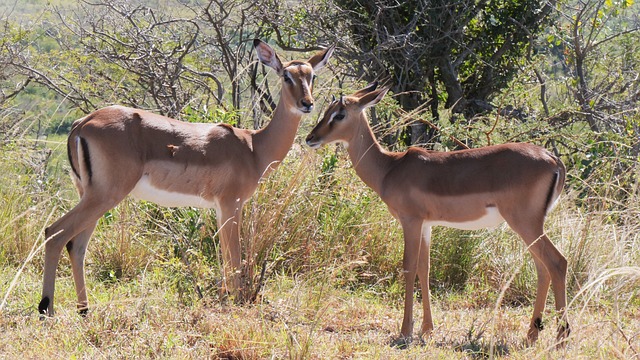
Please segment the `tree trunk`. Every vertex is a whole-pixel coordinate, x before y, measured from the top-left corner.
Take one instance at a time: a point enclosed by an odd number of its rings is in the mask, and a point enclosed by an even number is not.
[[[398,101],[402,109],[408,113],[409,113],[416,109],[421,105],[422,101],[421,102],[420,92],[413,90],[404,89],[399,91],[400,95],[398,98]],[[410,126],[410,141],[412,145],[424,144],[426,141],[426,132],[427,128],[425,124],[421,122],[413,122]]]
[[[576,52],[576,75],[578,79],[578,87],[576,95],[578,101],[582,112],[585,114],[587,122],[593,132],[599,132],[599,127],[596,121],[590,102],[589,90],[586,81],[584,69],[584,57],[581,51],[577,47]]]
[[[445,104],[445,108],[451,108],[454,113],[462,113],[467,106],[457,72],[450,59],[449,56],[444,56],[440,58],[439,65],[440,77],[445,87],[447,94],[447,100]]]

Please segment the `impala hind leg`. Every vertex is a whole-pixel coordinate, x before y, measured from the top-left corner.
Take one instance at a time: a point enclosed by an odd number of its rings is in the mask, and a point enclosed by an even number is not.
[[[566,281],[567,263],[566,259],[557,249],[552,243],[547,236],[543,234],[538,239],[529,249],[534,257],[542,262],[549,275],[553,289],[556,307],[556,310],[560,317],[557,338],[558,342],[564,340],[569,334],[570,330],[569,325],[567,320],[566,307],[567,302],[566,297]]]
[[[543,244],[540,256],[545,259],[544,263],[550,275],[556,306],[556,310],[559,316],[560,316],[556,340],[561,343],[567,338],[570,332],[570,328],[567,318],[567,313],[566,277],[568,265],[567,260],[553,244],[545,234],[541,238]]]
[[[86,315],[88,308],[88,301],[85,282],[84,260],[88,243],[91,236],[96,226],[97,222],[94,222],[65,245],[70,257],[75,287],[78,300],[77,305],[78,312],[82,315]]]
[[[45,248],[45,259],[42,296],[38,309],[40,314],[52,316],[54,312],[54,299],[56,271],[63,248],[74,238],[78,235],[82,233],[81,238],[86,237],[87,242],[91,231],[102,214],[113,207],[119,202],[114,199],[111,201],[104,201],[104,199],[87,199],[86,197],[81,199],[80,203],[52,225],[45,230],[46,241]],[[77,277],[74,268],[74,279]]]
[[[431,227],[427,225],[423,225],[422,230],[422,235],[419,253],[419,257],[417,269],[417,272],[422,292],[423,314],[423,318],[420,335],[423,337],[428,337],[434,329],[431,311],[429,284],[430,262]]]
[[[537,290],[533,313],[529,329],[527,335],[527,340],[531,343],[535,342],[538,338],[539,332],[543,329],[542,320],[542,316],[545,306],[551,279],[548,270],[542,261],[535,256],[533,256],[537,274]]]
[[[522,237],[534,259],[538,275],[538,284],[537,295],[534,307],[534,311],[528,333],[528,339],[532,342],[536,340],[539,332],[542,328],[542,313],[544,309],[550,281],[552,286],[556,305],[556,310],[560,317],[558,331],[557,340],[561,341],[568,336],[570,331],[566,311],[567,298],[566,293],[566,286],[567,260],[554,245],[543,231],[543,218],[536,220],[531,218],[526,221],[518,222],[508,222],[511,227]],[[529,227],[523,224],[529,224]]]

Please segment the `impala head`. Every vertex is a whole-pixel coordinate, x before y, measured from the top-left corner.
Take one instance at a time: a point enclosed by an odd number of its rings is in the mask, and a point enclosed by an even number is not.
[[[334,100],[328,107],[322,119],[306,138],[306,144],[313,148],[318,148],[323,145],[334,142],[343,142],[348,144],[357,132],[362,120],[366,122],[366,118],[363,115],[365,109],[373,106],[379,102],[385,95],[389,89],[388,87],[376,90],[378,83],[373,83],[349,96],[341,96],[338,100]]]
[[[334,51],[335,47],[333,46],[321,51],[306,61],[295,60],[290,62],[282,63],[275,51],[267,44],[255,38],[254,43],[259,61],[275,70],[282,78],[283,84],[281,92],[281,97],[285,100],[286,108],[295,113],[305,114],[311,112],[314,106],[314,100],[312,94],[313,86],[315,78],[315,72],[324,66]]]

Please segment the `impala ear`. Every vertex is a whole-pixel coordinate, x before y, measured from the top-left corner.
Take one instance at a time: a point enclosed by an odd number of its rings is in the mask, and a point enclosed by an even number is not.
[[[358,105],[363,109],[374,106],[385,96],[389,89],[388,87],[370,92],[362,96],[358,101]]]
[[[332,46],[322,51],[311,57],[308,61],[311,64],[314,71],[318,71],[320,69],[325,66],[329,59],[332,55],[335,49],[335,45]]]
[[[257,55],[259,59],[263,64],[268,66],[274,69],[279,74],[281,74],[283,70],[283,66],[281,61],[275,51],[269,45],[262,41],[258,39],[254,39],[254,46],[256,50]]]
[[[374,82],[369,84],[364,88],[355,92],[352,96],[357,97],[361,97],[372,91],[374,91],[377,87],[379,82],[375,81]]]

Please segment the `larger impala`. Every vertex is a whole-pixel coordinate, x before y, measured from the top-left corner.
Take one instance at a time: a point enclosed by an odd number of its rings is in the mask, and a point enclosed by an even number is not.
[[[78,204],[46,230],[45,260],[42,299],[39,304],[39,313],[53,315],[55,275],[62,249],[66,246],[70,257],[80,312],[86,312],[88,304],[84,275],[84,259],[88,241],[100,217],[130,194],[136,198],[151,201],[164,206],[189,206],[216,209],[225,274],[228,290],[241,297],[240,287],[241,247],[239,236],[242,206],[256,190],[259,180],[275,168],[288,152],[294,140],[302,115],[311,112],[314,105],[312,93],[314,72],[324,66],[332,54],[334,47],[323,50],[308,60],[282,63],[275,51],[267,44],[256,39],[254,44],[259,60],[277,72],[282,79],[280,98],[272,119],[263,129],[256,131],[235,128],[224,124],[186,123],[137,109],[115,106],[100,109],[75,122],[68,139],[68,154],[72,168],[72,176],[81,198]]]
[[[350,96],[341,98],[329,105],[322,119],[307,137],[306,143],[314,149],[331,142],[343,142],[357,174],[365,183],[380,195],[394,217],[400,221],[404,235],[405,308],[401,331],[400,344],[411,340],[413,324],[412,317],[414,283],[417,273],[423,292],[423,306],[424,314],[420,335],[429,335],[433,329],[430,307],[429,285],[431,226],[438,225],[470,230],[496,226],[504,221],[522,238],[533,256],[538,276],[537,294],[527,338],[533,343],[542,327],[542,315],[551,281],[553,287],[557,309],[561,317],[557,339],[562,340],[570,333],[565,311],[567,261],[544,233],[543,224],[546,216],[560,195],[565,181],[565,167],[559,159],[543,148],[525,143],[504,144],[476,149],[447,152],[431,152],[414,146],[403,152],[391,152],[383,150],[375,139],[367,121],[365,109],[378,103],[389,89],[376,90],[374,83]]]

